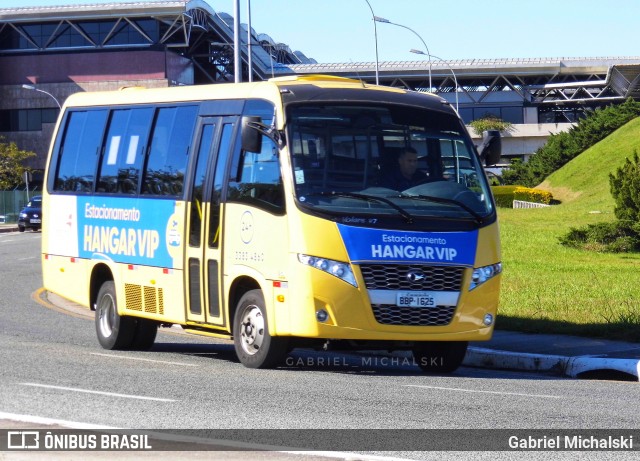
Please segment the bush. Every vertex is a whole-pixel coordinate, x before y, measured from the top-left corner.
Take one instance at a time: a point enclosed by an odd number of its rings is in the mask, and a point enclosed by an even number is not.
[[[511,186],[495,186],[491,187],[497,206],[505,208],[513,208],[513,200],[518,200],[538,203],[551,204],[553,197],[551,193],[543,190],[510,185]]]
[[[513,208],[514,193],[515,189],[519,186],[492,186],[491,189],[497,206],[504,208]]]
[[[548,204],[552,204],[553,196],[550,192],[539,189],[532,188],[528,188],[519,186],[515,188],[514,193],[514,200],[518,200],[537,203]]]
[[[594,251],[620,253],[627,252],[640,251],[640,226],[636,222],[624,220],[615,222],[591,224],[583,228],[573,228],[564,236],[559,239],[561,244],[570,247]]]

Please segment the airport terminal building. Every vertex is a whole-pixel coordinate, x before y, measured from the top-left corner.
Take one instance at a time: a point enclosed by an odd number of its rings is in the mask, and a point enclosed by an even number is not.
[[[162,87],[234,82],[234,20],[229,14],[214,10],[216,0],[175,0],[170,1],[18,8],[0,8],[0,136],[17,143],[20,148],[38,153],[29,166],[42,170],[59,107],[70,94],[80,91],[111,90],[126,86]],[[251,30],[250,41],[246,24],[240,27],[242,81],[259,80],[289,75],[322,73],[358,79],[374,84],[378,70],[379,84],[438,94],[456,107],[465,123],[490,114],[515,124],[504,140],[504,163],[515,157],[527,157],[543,144],[549,135],[566,129],[588,110],[623,101],[629,97],[640,98],[640,57],[606,57],[446,60],[427,56],[420,60],[349,63],[319,63],[285,44],[276,42],[268,35]]]

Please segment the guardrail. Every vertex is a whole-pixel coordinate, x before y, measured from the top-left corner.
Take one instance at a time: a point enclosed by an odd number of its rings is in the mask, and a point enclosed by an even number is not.
[[[541,203],[522,201],[518,200],[514,200],[513,203],[513,208],[541,208],[548,207],[551,205]]]

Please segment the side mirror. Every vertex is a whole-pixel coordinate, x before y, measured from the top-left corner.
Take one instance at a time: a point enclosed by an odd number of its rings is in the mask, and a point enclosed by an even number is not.
[[[499,163],[501,156],[501,135],[499,130],[488,130],[483,132],[483,137],[482,144],[479,146],[478,151],[481,159],[485,164],[487,166]]]
[[[261,152],[262,139],[262,135],[258,129],[250,124],[261,124],[263,120],[258,116],[243,116],[241,126],[241,137],[242,149],[247,152]]]

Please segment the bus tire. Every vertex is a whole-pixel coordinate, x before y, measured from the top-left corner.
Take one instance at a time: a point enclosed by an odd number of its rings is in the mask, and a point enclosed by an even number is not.
[[[270,336],[267,322],[264,298],[261,290],[249,290],[242,296],[238,303],[234,319],[234,325],[233,334],[235,351],[241,363],[248,368],[271,368],[281,363],[287,354],[287,338]]]
[[[414,359],[419,367],[424,371],[430,373],[452,373],[462,364],[468,347],[468,342],[464,341],[452,342],[435,342],[419,342],[414,345],[413,352]]]
[[[148,350],[154,345],[158,330],[158,325],[155,321],[147,319],[136,319],[131,349],[141,351]]]
[[[113,350],[125,350],[130,349],[134,338],[135,328],[135,319],[130,317],[124,317],[119,315],[117,311],[117,305],[114,281],[108,281],[103,283],[99,291],[96,303],[95,316],[95,323],[98,340],[100,344],[104,349]]]

